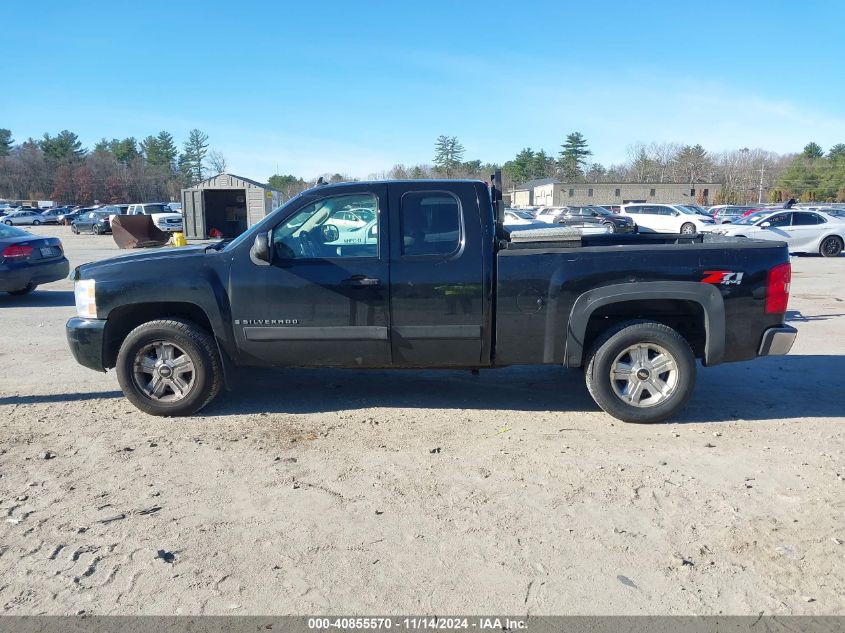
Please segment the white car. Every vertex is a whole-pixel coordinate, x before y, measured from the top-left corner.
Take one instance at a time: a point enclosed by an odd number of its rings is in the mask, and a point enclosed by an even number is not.
[[[556,223],[558,217],[564,213],[564,209],[559,207],[541,207],[534,215],[535,220],[543,223],[552,224]]]
[[[352,229],[356,229],[364,227],[374,220],[375,214],[371,209],[359,208],[345,209],[334,212],[327,222],[329,224],[335,225],[341,232]]]
[[[631,216],[641,232],[666,233],[676,234],[693,235],[714,225],[714,221],[681,205],[643,203],[629,203],[621,206],[620,214]]]
[[[719,225],[709,231],[720,235],[786,242],[791,253],[818,253],[826,257],[837,257],[842,253],[845,242],[845,218],[820,212],[796,210],[777,210],[754,213],[728,225]]]
[[[129,215],[150,215],[156,227],[163,231],[171,232],[183,230],[183,223],[182,214],[172,212],[169,206],[161,203],[138,203],[129,205],[126,214]]]
[[[505,215],[503,224],[507,226],[518,225],[528,225],[537,224],[537,220],[528,212],[514,209],[505,209]]]
[[[32,225],[36,226],[46,222],[42,215],[41,209],[25,208],[13,212],[0,218],[0,221],[7,225]]]

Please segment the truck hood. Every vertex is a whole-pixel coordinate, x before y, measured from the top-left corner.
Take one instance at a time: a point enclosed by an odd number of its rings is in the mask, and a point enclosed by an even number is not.
[[[181,269],[191,261],[205,258],[207,249],[210,253],[217,253],[217,251],[209,250],[207,244],[184,247],[165,247],[121,255],[105,260],[89,263],[78,266],[70,273],[69,278],[72,280],[96,278],[104,274],[111,275],[118,271],[122,270],[131,275],[133,269],[142,270],[146,267],[152,265],[159,267],[166,266],[169,271]],[[161,268],[163,274],[166,269]]]

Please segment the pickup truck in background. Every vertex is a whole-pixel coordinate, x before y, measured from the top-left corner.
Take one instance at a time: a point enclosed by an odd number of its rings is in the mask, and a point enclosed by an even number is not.
[[[128,205],[126,212],[127,215],[150,215],[156,227],[163,231],[171,232],[183,230],[183,223],[182,214],[178,212],[174,212],[169,205],[161,203],[140,203]]]
[[[692,395],[698,358],[705,366],[788,353],[797,331],[784,323],[792,272],[785,244],[707,235],[623,234],[584,235],[572,228],[503,227],[504,212],[499,181],[411,180],[320,185],[297,196],[232,241],[136,254],[79,266],[73,273],[78,316],[67,322],[67,338],[78,363],[101,372],[115,367],[124,395],[143,412],[168,416],[191,415],[211,402],[236,366],[278,366],[366,368],[490,368],[522,364],[544,364],[584,368],[586,386],[597,404],[611,415],[628,422],[659,422],[676,414]],[[354,240],[330,220],[344,210],[372,210],[373,218]]]

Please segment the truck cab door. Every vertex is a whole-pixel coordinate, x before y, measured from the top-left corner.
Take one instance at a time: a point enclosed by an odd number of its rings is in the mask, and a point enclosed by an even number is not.
[[[475,183],[455,181],[445,189],[442,183],[421,181],[410,183],[392,183],[388,185],[390,208],[390,285],[391,347],[393,364],[397,366],[476,366],[489,363],[489,353],[481,337],[488,333],[490,284],[486,274],[492,265],[492,254],[486,255],[486,242],[492,250],[493,236],[485,234],[484,227],[492,227],[492,206],[484,224],[479,212],[479,196]]]
[[[387,203],[387,185],[362,185],[320,194],[319,189],[285,214],[269,232],[271,262],[255,261],[249,254],[253,242],[244,243],[233,258],[230,277],[230,296],[234,337],[243,363],[284,366],[382,367],[390,364],[388,317],[388,258],[385,222]],[[349,207],[371,209],[372,221],[365,227],[339,227],[331,221]]]

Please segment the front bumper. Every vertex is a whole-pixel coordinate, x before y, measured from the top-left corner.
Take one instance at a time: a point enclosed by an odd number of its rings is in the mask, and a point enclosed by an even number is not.
[[[788,354],[794,342],[797,335],[797,330],[790,326],[784,325],[779,327],[770,328],[765,331],[763,335],[760,347],[758,351],[758,356],[776,356]]]
[[[107,320],[75,318],[70,319],[66,325],[66,334],[72,354],[78,363],[91,369],[102,372],[106,371],[103,362],[104,340],[104,332]]]
[[[25,262],[18,264],[8,264],[0,266],[0,291],[12,291],[24,289],[30,284],[38,285],[57,281],[67,277],[69,270],[69,261],[63,256],[61,259],[47,263],[31,263]]]

